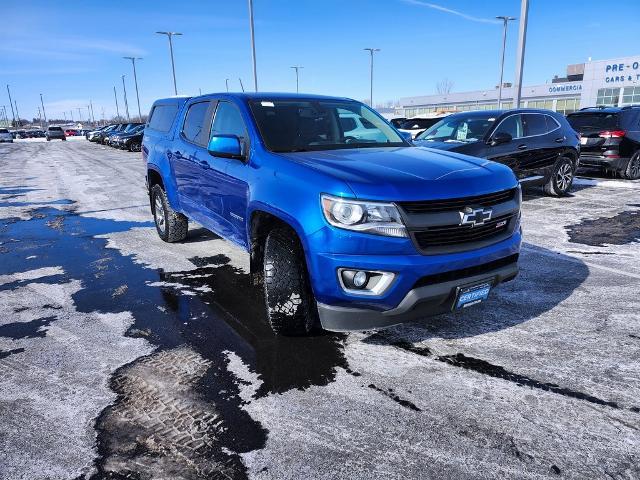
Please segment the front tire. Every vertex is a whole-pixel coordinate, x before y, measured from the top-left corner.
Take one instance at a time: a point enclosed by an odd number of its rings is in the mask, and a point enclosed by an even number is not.
[[[317,306],[311,289],[303,251],[300,243],[294,232],[290,229],[276,228],[270,232],[266,240],[264,252],[264,289],[268,320],[274,332],[283,335],[309,335],[317,324]]]
[[[160,185],[157,184],[152,187],[151,194],[151,207],[158,235],[164,241],[170,243],[182,241],[187,237],[188,227],[188,219],[182,214],[174,211],[171,207],[169,203],[165,192]]]
[[[544,186],[544,190],[547,195],[556,196],[566,196],[572,187],[575,172],[574,169],[574,165],[571,159],[567,157],[562,157],[557,160],[552,169],[550,177]]]
[[[634,180],[640,179],[640,150],[631,157],[622,175],[625,179]]]

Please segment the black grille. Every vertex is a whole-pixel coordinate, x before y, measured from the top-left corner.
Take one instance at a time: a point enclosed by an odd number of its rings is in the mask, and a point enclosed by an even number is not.
[[[513,255],[494,261],[471,267],[425,276],[419,279],[415,284],[413,288],[442,283],[483,274],[512,264],[518,261],[518,254],[513,254]]]
[[[466,243],[480,242],[500,235],[504,233],[508,230],[510,220],[514,217],[514,213],[497,217],[481,225],[472,226],[468,225],[457,225],[433,227],[424,230],[412,232],[420,249],[427,249],[431,247],[443,247]]]
[[[469,197],[449,199],[411,202],[400,202],[399,204],[407,214],[417,214],[438,212],[456,210],[460,210],[468,206],[481,206],[486,207],[495,205],[512,200],[516,197],[517,188],[507,190],[490,194]]]

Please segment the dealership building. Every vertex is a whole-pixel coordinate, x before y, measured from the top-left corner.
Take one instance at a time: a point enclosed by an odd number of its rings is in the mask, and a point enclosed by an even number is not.
[[[599,61],[590,61],[586,63],[569,65],[564,77],[554,77],[550,83],[542,85],[523,86],[521,94],[521,107],[544,108],[567,114],[582,108],[599,105],[622,106],[640,103],[640,55]],[[498,108],[498,86],[494,88],[475,91],[401,98],[397,114],[410,118],[440,111],[448,111],[489,110]],[[512,108],[514,92],[511,84],[504,84],[502,96],[502,108]]]

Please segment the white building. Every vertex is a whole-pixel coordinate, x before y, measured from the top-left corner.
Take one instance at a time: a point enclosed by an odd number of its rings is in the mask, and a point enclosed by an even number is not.
[[[549,84],[522,87],[521,107],[550,109],[566,114],[582,108],[599,105],[623,106],[640,103],[640,55],[571,65],[567,66],[567,76],[562,78],[555,77]],[[498,87],[488,89],[468,92],[400,98],[401,108],[399,112],[402,116],[413,117],[441,110],[489,110],[498,108]],[[510,86],[503,88],[503,96],[502,108],[513,108],[513,88]]]

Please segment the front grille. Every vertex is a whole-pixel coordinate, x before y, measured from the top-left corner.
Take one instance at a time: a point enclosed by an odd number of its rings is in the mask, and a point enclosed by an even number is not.
[[[493,238],[505,233],[510,228],[510,222],[516,214],[511,213],[490,220],[481,225],[472,226],[468,225],[454,225],[433,227],[413,232],[415,240],[419,248],[424,250],[435,247],[446,247],[461,244],[479,242]]]
[[[417,288],[430,285],[442,283],[479,275],[516,263],[518,260],[518,254],[514,254],[498,260],[475,266],[421,277],[415,284],[413,288]]]
[[[436,200],[409,202],[399,202],[398,205],[408,214],[416,214],[440,212],[456,210],[460,210],[468,206],[479,206],[488,207],[509,201],[515,199],[517,188],[511,189],[484,195],[460,198]]]

